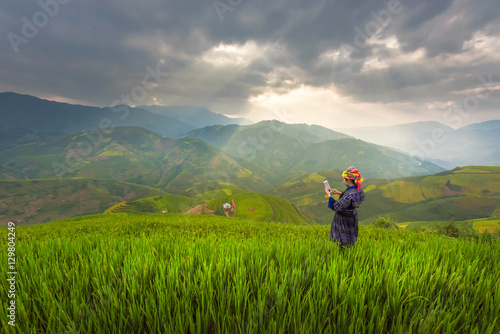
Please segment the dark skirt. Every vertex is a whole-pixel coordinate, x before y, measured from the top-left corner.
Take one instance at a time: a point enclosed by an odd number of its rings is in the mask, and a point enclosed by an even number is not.
[[[331,225],[330,240],[334,240],[338,245],[348,247],[354,244],[358,236],[358,223],[357,214],[353,217],[345,216],[340,215],[339,213],[335,213],[335,215]]]

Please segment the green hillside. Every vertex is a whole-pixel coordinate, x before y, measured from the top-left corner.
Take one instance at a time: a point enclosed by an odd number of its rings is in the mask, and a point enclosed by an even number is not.
[[[367,224],[377,216],[388,212],[388,216],[401,222],[422,221],[447,221],[453,217],[456,221],[493,217],[497,216],[500,205],[500,167],[492,166],[465,166],[433,175],[414,178],[408,178],[388,182],[380,180],[368,181],[367,183],[377,187],[370,192],[370,199],[366,199],[367,209],[372,215],[362,222]],[[389,202],[394,205],[392,211],[388,206]]]
[[[389,231],[361,225],[358,239],[353,249],[341,250],[329,239],[329,226],[271,224],[243,219],[201,215],[193,216],[180,214],[136,215],[120,213],[82,217],[32,226],[16,227],[16,271],[27,275],[16,274],[16,333],[258,333],[498,333],[500,329],[500,243],[452,239],[408,231]],[[0,281],[0,299],[8,300],[9,282],[5,279]],[[0,309],[0,327],[7,332],[7,306]]]
[[[104,213],[117,213],[121,212],[140,213],[180,213],[184,212],[193,206],[194,199],[190,197],[178,195],[167,194],[165,195],[157,196],[131,200],[119,203],[107,209]]]
[[[455,221],[457,227],[466,227],[481,233],[488,231],[490,233],[495,233],[500,231],[500,219],[481,218],[479,219],[475,219],[460,221]],[[449,223],[449,221],[414,221],[401,224],[400,223],[400,227],[409,230],[417,230],[422,227],[431,229],[435,229],[438,227],[443,226]]]
[[[289,124],[274,120],[262,121],[255,124],[245,126],[232,124],[224,126],[220,125],[209,126],[191,131],[188,135],[193,137],[198,138],[214,146],[224,150],[231,148],[247,141],[256,144],[255,148],[258,149],[258,145],[265,145],[273,141],[276,135],[285,135],[289,138],[300,142],[311,143],[318,143],[323,141],[347,138],[353,138],[349,136],[318,125],[296,124]]]
[[[48,141],[56,138],[62,135],[62,133],[54,131],[46,131],[42,130],[34,131],[29,131],[24,129],[18,128],[8,128],[0,125],[0,151],[4,150],[20,145],[31,143]]]
[[[247,129],[257,129],[261,130],[263,127],[268,128],[276,132],[287,133],[290,137],[302,140],[309,143],[317,143],[329,140],[333,140],[345,138],[352,138],[351,136],[329,129],[319,125],[297,124],[290,124],[275,120],[266,120],[258,123],[246,126]]]
[[[343,139],[326,141],[309,146],[300,153],[300,160],[295,163],[290,170],[303,170],[310,173],[328,169],[344,169],[353,165],[362,171],[365,179],[376,178],[389,178],[430,174],[443,171],[443,168],[426,161],[421,161],[418,167],[412,165],[408,155],[380,146],[355,139]]]
[[[275,196],[271,196],[257,193],[241,193],[234,196],[228,197],[228,201],[233,198],[236,206],[236,216],[258,221],[275,222],[279,222],[291,224],[298,224],[302,225],[307,224],[314,224],[314,221],[299,210],[293,205],[287,201]]]
[[[145,186],[113,180],[85,178],[70,178],[66,179],[13,180],[5,181],[0,181],[0,226],[6,226],[9,221],[15,222],[19,225],[29,225],[78,216],[101,213],[112,205],[126,200],[156,195],[164,195],[164,191]]]
[[[0,165],[0,180],[7,180],[22,179],[23,177],[23,172],[16,169],[5,166]]]
[[[0,166],[20,171],[28,178],[80,177],[107,178],[141,184],[159,188],[170,193],[185,194],[185,190],[199,183],[215,180],[233,183],[246,188],[258,190],[269,187],[269,181],[267,177],[225,154],[219,150],[195,138],[171,139],[137,127],[118,127],[113,130],[105,130],[101,138],[93,132],[63,137],[47,142],[31,143],[0,152]],[[6,171],[4,177],[11,175]],[[88,139],[93,138],[95,145]]]
[[[264,122],[260,122],[255,125],[247,126],[216,126],[208,127],[190,132],[189,134],[219,148],[230,156],[248,161],[257,165],[271,172],[279,178],[289,170],[290,166],[298,160],[301,151],[312,142],[299,137],[295,131],[280,131],[283,129],[276,127],[283,123],[280,123]]]
[[[449,221],[413,221],[415,222],[404,223],[404,228],[408,230],[417,230],[420,228],[424,227],[432,229],[434,229],[437,227],[441,227],[449,223]],[[470,229],[474,229],[474,220],[467,220],[463,221],[455,221],[456,226],[459,227],[465,227]]]
[[[461,197],[443,198],[438,200],[426,201],[425,203],[417,204],[395,212],[386,213],[385,215],[400,222],[408,222],[421,220],[436,221],[444,221],[453,218],[457,220],[467,220],[487,217],[491,217],[496,208],[500,205],[500,199],[496,199],[480,197],[460,196]],[[373,216],[361,222],[366,224],[377,217]]]
[[[481,233],[488,231],[489,233],[493,233],[499,231],[500,231],[500,219],[478,219],[472,221],[472,228],[477,231]]]
[[[216,182],[215,181],[208,183],[204,184],[205,186],[203,188],[199,187],[188,189],[188,193],[196,196],[196,200],[197,204],[201,204],[205,203],[208,205],[208,209],[213,210],[217,209],[229,200],[230,202],[229,196],[241,193],[247,193],[249,192],[245,189],[237,186],[233,184],[222,182]]]
[[[59,137],[43,141],[31,142],[0,151],[0,179],[32,179],[62,177],[77,177],[108,178],[156,187],[170,193],[192,196],[185,189],[204,188],[211,182],[222,182],[231,183],[250,191],[263,193],[305,172],[310,174],[322,169],[344,169],[353,164],[364,171],[365,178],[389,178],[398,176],[427,174],[442,171],[440,167],[423,161],[420,167],[412,167],[408,156],[379,146],[348,138],[340,134],[322,127],[299,124],[293,125],[277,122],[268,121],[249,126],[217,126],[200,129],[196,135],[220,147],[224,152],[196,138],[171,139],[138,127],[122,127],[101,131],[92,130],[86,133]]]
[[[358,211],[359,217],[362,224],[370,224],[377,216],[386,215],[400,222],[425,221],[447,221],[452,218],[456,220],[466,220],[493,217],[500,217],[500,167],[490,166],[468,166],[427,176],[421,176],[387,180],[368,179],[363,182],[362,187],[366,194],[366,199]],[[326,170],[316,173],[298,175],[293,179],[273,189],[269,194],[281,197],[289,201],[308,214],[321,224],[330,224],[333,217],[334,212],[327,208],[327,200],[322,181],[328,179],[332,187],[342,191],[345,187],[340,181],[342,171]]]
[[[213,211],[221,210],[224,203],[234,203],[235,207],[229,216],[243,218],[254,221],[273,222],[278,222],[288,224],[317,224],[314,220],[299,210],[289,202],[278,197],[257,193],[248,193],[233,185],[227,185],[229,188],[215,190],[200,194],[197,198],[175,195],[165,195],[126,201],[117,204],[107,209],[104,213],[119,213],[123,212],[132,213],[185,213],[196,206],[203,205],[207,209]]]
[[[249,126],[230,125],[224,126],[218,125],[190,131],[189,135],[200,139],[220,149],[233,157],[243,159],[253,163],[271,172],[276,176],[278,182],[287,176],[291,167],[299,161],[303,150],[312,144],[328,140],[344,138],[348,136],[317,125],[295,124],[287,124],[275,120],[271,121],[263,121]]]
[[[308,174],[303,171],[293,172],[287,181],[266,194],[250,193],[247,188],[222,181],[199,182],[189,183],[190,187],[182,191],[190,197],[167,195],[160,189],[113,180],[86,178],[30,180],[0,180],[0,219],[3,224],[14,219],[30,224],[80,215],[100,213],[119,203],[115,211],[149,212],[184,212],[198,205],[205,205],[207,209],[215,211],[225,203],[235,199],[238,216],[256,220],[289,222],[330,224],[334,214],[327,206],[328,201],[324,192],[323,180],[328,179],[332,187],[342,191],[344,187],[340,180],[341,170],[325,170],[317,173]],[[362,184],[367,197],[358,211],[361,224],[369,224],[379,216],[387,216],[401,223],[419,221],[447,221],[452,218],[459,221],[487,218],[494,220],[500,218],[500,167],[469,166],[433,175],[389,180],[367,180]],[[173,187],[170,183],[165,188]]]
[[[262,167],[277,177],[277,184],[281,183],[292,174],[302,171],[309,173],[327,169],[344,169],[351,165],[355,165],[364,171],[366,178],[391,178],[415,175],[431,174],[443,171],[441,167],[426,161],[419,161],[420,165],[416,167],[411,164],[409,156],[384,147],[368,143],[319,126],[310,126],[303,124],[287,124],[276,121],[265,121],[249,126],[239,126],[235,125],[206,127],[192,131],[189,134],[219,148],[231,156],[247,160]]]

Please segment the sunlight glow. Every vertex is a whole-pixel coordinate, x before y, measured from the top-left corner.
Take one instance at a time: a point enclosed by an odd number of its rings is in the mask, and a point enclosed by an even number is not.
[[[243,45],[231,44],[224,44],[222,43],[205,53],[202,57],[203,61],[216,66],[228,66],[235,67],[246,66],[261,55],[266,50],[259,46],[253,41],[249,41]]]

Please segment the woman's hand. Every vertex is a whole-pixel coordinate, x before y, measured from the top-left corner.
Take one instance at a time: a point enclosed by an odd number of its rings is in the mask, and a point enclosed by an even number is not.
[[[341,194],[341,192],[335,189],[325,189],[326,194],[330,197],[331,196],[334,194]]]
[[[336,189],[332,189],[331,192],[333,194],[340,194],[338,195],[343,194],[341,192]]]

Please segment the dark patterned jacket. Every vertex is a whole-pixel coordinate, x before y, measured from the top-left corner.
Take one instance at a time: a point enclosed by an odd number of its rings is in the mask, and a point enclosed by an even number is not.
[[[343,216],[347,216],[352,217],[357,214],[356,209],[361,203],[365,198],[365,193],[361,188],[358,192],[356,186],[352,186],[347,188],[340,196],[340,197],[337,201],[330,197],[328,207],[335,211],[337,213]]]

